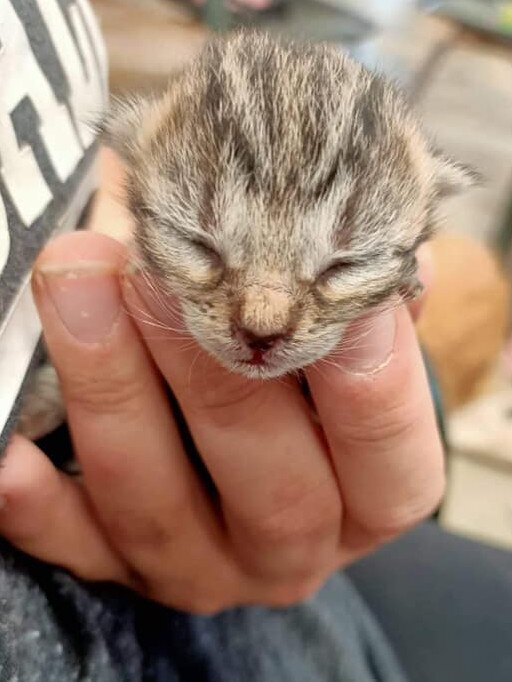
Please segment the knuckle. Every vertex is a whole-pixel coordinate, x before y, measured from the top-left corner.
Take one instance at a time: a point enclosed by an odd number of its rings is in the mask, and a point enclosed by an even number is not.
[[[325,570],[325,566],[332,564],[332,555],[339,543],[342,521],[341,502],[336,488],[336,495],[326,494],[322,486],[322,494],[316,489],[313,495],[310,489],[306,498],[300,497],[290,504],[258,518],[249,520],[231,519],[229,524],[233,530],[233,543],[238,562],[245,573],[253,578],[267,582],[285,579],[288,584],[295,581],[308,583]]]
[[[140,406],[140,395],[144,392],[143,387],[144,378],[103,372],[97,370],[84,372],[78,369],[72,378],[63,381],[63,390],[67,405],[72,404],[79,407],[89,413],[96,414],[109,414],[120,415],[128,413],[130,415],[137,414]]]
[[[300,500],[263,517],[253,522],[250,535],[252,540],[257,539],[258,543],[267,546],[279,546],[305,543],[338,533],[341,522],[341,507],[338,500],[336,505],[329,500],[311,499],[305,501],[302,497]]]
[[[429,484],[428,489],[397,504],[380,519],[375,519],[372,523],[367,525],[367,530],[378,540],[384,540],[397,536],[415,526],[428,517],[438,508],[444,494],[445,482],[444,476],[440,476],[435,485]]]
[[[410,501],[409,504],[404,504],[399,508],[394,520],[394,526],[401,530],[407,529],[417,524],[429,516],[438,508],[444,493],[444,478],[443,483],[438,486],[430,488],[427,494],[424,494],[418,498]]]
[[[291,580],[288,583],[271,588],[264,601],[270,606],[280,608],[289,607],[305,601],[314,595],[321,587],[325,579],[324,575],[322,578],[316,577]]]
[[[422,412],[409,403],[399,402],[385,409],[376,410],[371,413],[371,417],[364,419],[352,424],[348,423],[344,424],[344,439],[356,445],[377,445],[382,446],[383,443],[395,443],[404,441],[414,434],[418,421],[417,416]]]
[[[138,508],[136,504],[120,513],[110,515],[108,522],[108,529],[110,537],[115,541],[116,545],[131,548],[144,549],[144,554],[149,558],[154,558],[157,565],[160,558],[167,553],[172,556],[177,541],[186,535],[189,524],[191,509],[190,499],[183,493],[174,495],[172,501],[167,503],[165,509],[165,514],[154,514],[143,508]],[[111,477],[114,482],[119,479],[118,468],[112,467]],[[102,475],[104,470],[102,469],[95,475]]]
[[[129,513],[109,520],[108,527],[109,535],[119,547],[131,547],[144,548],[145,552],[153,550],[159,554],[172,543],[175,538],[174,534],[167,524],[155,519],[150,518],[146,515],[138,515],[134,513]]]

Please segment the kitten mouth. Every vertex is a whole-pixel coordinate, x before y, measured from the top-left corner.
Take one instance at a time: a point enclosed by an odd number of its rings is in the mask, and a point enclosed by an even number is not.
[[[265,358],[265,352],[261,350],[254,350],[251,358],[247,360],[243,360],[242,362],[249,365],[254,366],[264,366],[268,363]]]
[[[238,359],[233,362],[229,368],[233,371],[237,372],[252,379],[266,379],[280,376],[286,372],[285,368],[281,366],[281,364],[277,358],[267,357],[264,353],[260,354],[254,353],[252,357],[248,359]]]

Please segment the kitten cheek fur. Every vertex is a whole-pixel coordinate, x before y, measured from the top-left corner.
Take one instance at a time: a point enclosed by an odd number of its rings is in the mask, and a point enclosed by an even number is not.
[[[288,318],[293,310],[293,332],[274,358],[273,373],[282,373],[309,363],[333,350],[349,320],[394,294],[411,295],[416,288],[414,250],[433,233],[436,210],[440,198],[476,183],[476,174],[438,152],[430,144],[401,94],[393,86],[330,46],[279,43],[262,33],[242,32],[210,43],[199,57],[158,96],[115,102],[102,127],[106,141],[127,161],[129,205],[136,218],[136,242],[144,269],[165,279],[168,287],[182,301],[186,323],[196,339],[225,365],[236,371],[254,372],[239,366],[244,352],[232,335],[233,319],[242,309],[254,332],[291,326],[279,306],[269,304],[269,285],[287,292]],[[339,257],[348,263],[355,260],[360,266],[340,273],[335,287],[325,282],[321,293],[317,282],[322,272]],[[208,249],[219,258],[209,263],[200,249]]]

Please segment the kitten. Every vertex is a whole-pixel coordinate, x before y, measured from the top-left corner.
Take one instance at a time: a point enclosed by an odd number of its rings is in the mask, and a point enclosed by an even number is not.
[[[310,364],[331,352],[340,342],[349,321],[398,294],[406,299],[417,291],[415,249],[433,233],[436,208],[442,196],[473,184],[475,174],[434,150],[402,95],[380,76],[373,74],[334,47],[277,42],[264,34],[243,32],[211,42],[188,68],[172,80],[166,92],[151,99],[138,98],[115,104],[103,127],[106,140],[127,162],[129,206],[136,221],[135,240],[141,267],[180,302],[186,326],[194,338],[225,367],[253,378],[275,377]]]
[[[187,328],[200,344],[228,369],[259,378],[274,377],[311,363],[334,350],[350,320],[398,292],[405,296],[417,291],[415,249],[432,234],[435,210],[441,196],[474,181],[471,172],[434,152],[403,97],[380,76],[374,75],[333,47],[279,43],[262,34],[238,33],[227,40],[212,42],[188,69],[176,78],[165,94],[152,100],[135,100],[117,106],[105,125],[106,137],[127,163],[129,202],[137,223],[136,242],[143,266],[180,300]]]

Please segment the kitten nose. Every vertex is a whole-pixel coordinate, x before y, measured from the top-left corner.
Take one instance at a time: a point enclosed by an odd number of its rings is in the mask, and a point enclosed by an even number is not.
[[[285,334],[283,333],[277,333],[269,335],[260,335],[245,327],[237,326],[236,329],[236,334],[243,343],[249,347],[252,351],[266,352],[276,345],[277,342],[284,338]]]

